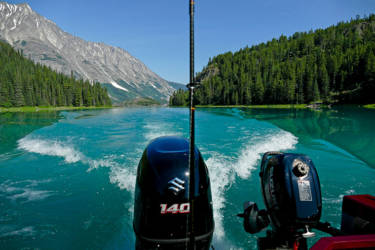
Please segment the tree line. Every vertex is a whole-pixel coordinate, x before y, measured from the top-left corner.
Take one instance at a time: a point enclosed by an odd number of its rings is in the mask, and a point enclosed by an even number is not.
[[[95,83],[91,85],[89,81],[77,80],[71,75],[70,77],[52,70],[51,68],[37,64],[24,57],[22,51],[16,51],[7,43],[0,41],[0,106],[5,107],[38,106],[106,106],[111,105],[111,101],[105,88],[101,87],[100,83]]]
[[[352,19],[348,22],[342,22],[324,29],[306,32],[297,32],[289,37],[283,35],[276,39],[250,47],[246,47],[234,53],[228,52],[217,56],[209,60],[208,64],[196,77],[196,81],[200,83],[200,87],[196,92],[196,103],[203,105],[240,105],[263,104],[302,104],[320,101],[328,103],[375,103],[375,14],[367,17]],[[177,90],[170,98],[169,104],[175,106],[188,105],[188,90]]]

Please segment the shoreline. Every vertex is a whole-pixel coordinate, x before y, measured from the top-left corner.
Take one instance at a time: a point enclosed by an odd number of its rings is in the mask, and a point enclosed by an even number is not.
[[[34,112],[46,112],[59,111],[80,110],[87,110],[108,109],[119,108],[119,106],[93,106],[83,107],[63,106],[59,107],[47,106],[38,106],[34,107],[28,106],[23,107],[12,107],[8,108],[0,107],[0,113],[7,113],[7,112],[11,113]],[[196,105],[196,108],[238,108],[259,109],[311,109],[308,104],[274,104],[272,105]],[[375,104],[369,104],[365,105],[359,105],[362,107],[368,109],[375,109]],[[188,106],[166,106],[172,108],[188,108]],[[151,107],[149,106],[133,106],[136,107]],[[323,105],[319,108],[326,108],[326,105]]]
[[[309,108],[307,104],[294,104],[296,105],[288,104],[274,104],[272,105],[198,105],[195,107],[200,108],[248,108],[253,109],[251,108],[258,109],[282,109],[304,109]]]
[[[366,104],[368,105],[363,105],[364,108],[373,109],[375,109],[375,104]]]
[[[34,107],[30,106],[26,106],[24,107],[12,107],[8,108],[0,107],[0,113],[4,113],[8,112],[12,113],[21,112],[44,112],[59,111],[76,110],[105,109],[111,109],[115,107],[111,106],[96,106],[80,107],[66,106],[56,107],[50,106],[52,107],[45,106],[37,107],[39,106]]]
[[[272,104],[268,105],[197,105],[194,107],[199,108],[239,108],[260,109],[314,109],[329,108],[332,106],[324,104],[322,105],[318,105],[320,106],[315,108],[310,106],[312,105],[310,104]],[[365,105],[359,105],[360,107],[370,109],[375,109],[375,104],[369,104]],[[188,108],[188,106],[169,106],[167,107],[178,108]],[[340,105],[335,105],[331,107],[339,106],[343,106],[348,105],[346,104],[338,104]],[[349,105],[354,105],[356,104],[347,104]]]

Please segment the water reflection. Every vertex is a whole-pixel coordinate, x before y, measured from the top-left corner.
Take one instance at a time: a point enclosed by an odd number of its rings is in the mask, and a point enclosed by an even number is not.
[[[61,117],[58,112],[40,112],[20,113],[0,113],[0,160],[11,157],[18,153],[14,151],[17,147],[17,141],[33,131],[42,127],[50,125],[59,120]]]
[[[268,121],[274,124],[282,129],[290,132],[296,135],[300,141],[322,139],[327,141],[345,150],[365,162],[375,169],[375,110],[368,109],[352,106],[342,106],[331,109],[317,111],[306,109],[241,109],[245,117]]]

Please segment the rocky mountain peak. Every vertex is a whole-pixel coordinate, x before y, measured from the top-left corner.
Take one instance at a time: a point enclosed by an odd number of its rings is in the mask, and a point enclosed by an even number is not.
[[[155,99],[163,102],[167,101],[169,97],[174,90],[176,85],[171,84],[153,72],[144,64],[122,48],[112,46],[102,43],[86,41],[61,30],[55,23],[34,12],[28,4],[11,4],[4,2],[0,2],[0,39],[6,41],[16,49],[22,50],[25,56],[29,57],[34,61],[48,66],[67,75],[73,74],[76,78],[81,78],[93,81],[98,81],[106,86],[114,102],[121,102],[142,97]]]
[[[19,4],[11,4],[4,2],[0,2],[0,15],[4,14],[7,16],[13,15],[16,13],[27,15],[33,12],[31,8],[27,3]]]

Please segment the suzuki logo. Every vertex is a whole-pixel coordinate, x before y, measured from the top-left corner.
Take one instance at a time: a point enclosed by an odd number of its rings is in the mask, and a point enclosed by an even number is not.
[[[185,183],[186,182],[182,180],[176,177],[177,178],[175,178],[168,182],[168,187],[169,185],[168,189],[170,190],[176,195],[181,192],[181,191],[185,189],[184,185]]]

